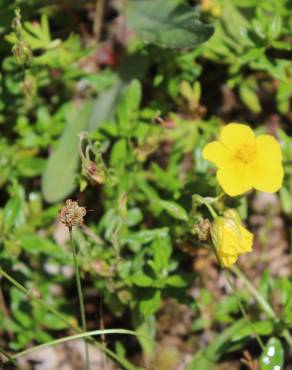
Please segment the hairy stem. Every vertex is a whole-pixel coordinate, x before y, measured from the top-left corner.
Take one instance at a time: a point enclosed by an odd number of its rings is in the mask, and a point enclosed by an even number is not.
[[[84,333],[87,331],[86,319],[85,314],[84,301],[82,289],[81,282],[77,252],[74,240],[73,239],[73,234],[72,229],[73,228],[69,227],[70,239],[72,250],[74,263],[77,287],[79,302],[81,319],[82,329]],[[89,356],[89,352],[88,345],[87,341],[85,339],[85,352],[86,370],[90,370]]]

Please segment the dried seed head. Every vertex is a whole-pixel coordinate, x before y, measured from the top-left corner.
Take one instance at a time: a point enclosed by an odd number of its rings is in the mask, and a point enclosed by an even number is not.
[[[211,224],[209,220],[207,219],[203,219],[196,225],[195,226],[195,233],[197,234],[200,241],[206,241],[209,239],[210,233]]]
[[[86,208],[84,207],[80,207],[76,201],[72,201],[71,199],[67,199],[65,204],[62,208],[60,212],[59,218],[62,223],[66,226],[70,228],[74,226],[79,226],[83,224],[83,218],[86,214]]]

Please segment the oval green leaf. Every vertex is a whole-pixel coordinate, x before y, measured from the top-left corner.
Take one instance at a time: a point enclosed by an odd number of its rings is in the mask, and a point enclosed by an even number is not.
[[[264,351],[262,352],[259,363],[260,367],[260,370],[281,370],[283,369],[284,357],[284,353],[283,348],[281,342],[278,338],[272,337],[267,343]]]
[[[214,27],[203,23],[198,18],[198,13],[194,11],[191,7],[185,4],[180,4],[175,0],[137,0],[128,0],[127,16],[129,25],[133,28],[143,41],[170,48],[192,48],[208,40],[214,34]]]

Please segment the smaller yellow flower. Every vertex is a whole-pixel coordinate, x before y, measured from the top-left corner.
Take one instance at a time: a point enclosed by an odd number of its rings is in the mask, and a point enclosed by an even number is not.
[[[220,5],[216,4],[215,4],[213,0],[202,0],[201,3],[202,10],[206,12],[210,12],[214,17],[219,17],[221,14],[221,9]]]
[[[274,192],[278,191],[282,184],[284,172],[282,164],[282,156],[280,146],[274,137],[270,135],[261,135],[256,137],[251,129],[246,125],[235,123],[230,123],[223,128],[217,141],[212,142],[206,145],[202,154],[204,159],[211,161],[218,167],[217,175],[217,179],[220,185],[227,194],[231,196],[236,196],[244,193],[254,188],[261,191],[268,192]]]
[[[211,236],[213,244],[216,250],[216,254],[222,267],[229,267],[235,263],[239,255],[253,251],[252,250],[253,238],[253,234],[248,231],[247,229],[242,226],[240,218],[235,210],[231,209],[224,213],[224,217],[217,217],[214,222],[211,228]]]

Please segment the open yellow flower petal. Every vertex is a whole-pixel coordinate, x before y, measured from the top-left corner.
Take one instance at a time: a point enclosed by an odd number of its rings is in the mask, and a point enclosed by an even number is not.
[[[267,192],[274,192],[278,191],[282,184],[284,173],[282,163],[282,156],[280,146],[274,137],[267,135],[261,135],[256,138],[253,132],[248,126],[242,124],[232,123],[225,126],[220,133],[219,141],[215,141],[206,145],[203,151],[203,157],[208,160],[213,162],[218,168],[217,175],[217,180],[225,192],[231,196],[236,196],[245,193],[253,188]]]
[[[232,151],[233,151],[244,145],[249,142],[254,140],[255,137],[253,131],[246,125],[234,123],[230,123],[223,128],[220,134],[220,142],[227,148]]]
[[[253,180],[253,187],[258,190],[268,192],[275,192],[279,190],[282,184],[284,173],[283,167],[281,163],[282,159],[282,155],[279,143],[277,142],[275,138],[269,135],[261,135],[256,138],[257,154],[255,162],[255,166]]]
[[[250,173],[247,168],[233,167],[228,168],[219,169],[217,173],[217,179],[220,185],[226,193],[230,196],[236,196],[244,193],[252,189],[253,186],[252,177]]]
[[[269,192],[272,193],[277,191],[281,188],[283,180],[284,175],[284,171],[282,166],[280,166],[273,168],[266,166],[268,167],[260,167],[255,171],[253,179],[253,187],[257,190],[265,192]]]
[[[212,162],[218,167],[221,168],[225,166],[230,160],[230,154],[226,148],[218,141],[214,141],[206,145],[202,153],[203,158]]]
[[[256,138],[255,143],[256,141],[257,151],[257,158],[256,160],[258,165],[266,168],[269,167],[278,167],[280,164],[282,160],[282,156],[281,149],[279,144],[275,138],[269,135],[260,135],[260,136]]]

